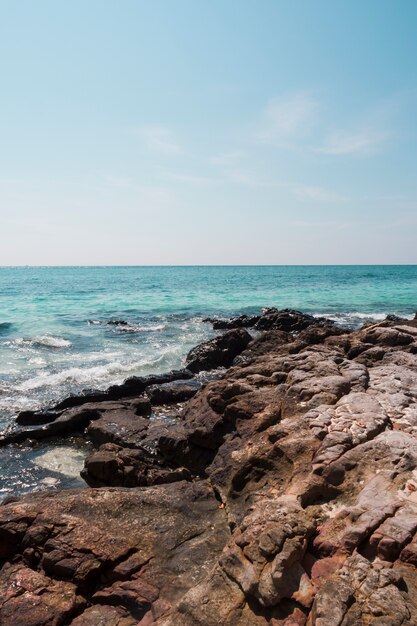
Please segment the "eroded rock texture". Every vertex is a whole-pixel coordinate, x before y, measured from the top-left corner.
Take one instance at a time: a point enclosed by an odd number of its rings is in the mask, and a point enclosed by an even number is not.
[[[267,329],[247,345],[222,377],[208,382],[153,382],[148,394],[68,408],[58,414],[61,421],[68,415],[83,426],[97,448],[87,460],[84,472],[89,483],[104,488],[41,494],[14,500],[0,507],[0,621],[1,625],[148,626],[411,626],[417,622],[417,323],[395,318],[357,331],[339,330],[327,322],[289,311],[281,313],[269,310],[263,316],[225,324],[225,328],[236,326],[245,344],[244,325]],[[189,359],[203,358],[223,342],[218,341],[193,352]],[[157,402],[167,402],[169,419],[154,419]]]

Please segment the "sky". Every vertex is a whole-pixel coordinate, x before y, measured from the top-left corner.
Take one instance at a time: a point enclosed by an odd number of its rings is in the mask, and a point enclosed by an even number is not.
[[[417,264],[417,2],[413,0],[127,0],[12,0],[0,0],[0,265],[307,264]]]

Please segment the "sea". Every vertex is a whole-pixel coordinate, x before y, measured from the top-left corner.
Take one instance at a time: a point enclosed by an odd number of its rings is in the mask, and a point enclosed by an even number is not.
[[[70,394],[89,389],[102,390],[131,376],[160,372],[183,366],[186,354],[193,346],[215,335],[207,317],[228,317],[244,313],[257,313],[264,307],[291,308],[333,319],[337,324],[357,327],[364,323],[381,320],[390,313],[413,319],[417,309],[417,266],[302,266],[60,267],[0,267],[0,432],[13,428],[15,416],[22,410],[47,407]],[[0,498],[31,490],[82,485],[79,472],[87,451],[79,442],[69,439],[53,447],[47,444],[0,449]]]

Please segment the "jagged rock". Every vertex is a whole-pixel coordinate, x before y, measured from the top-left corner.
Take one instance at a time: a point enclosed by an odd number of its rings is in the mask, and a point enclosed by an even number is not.
[[[412,626],[417,623],[417,332],[414,321],[391,319],[356,330],[337,329],[329,322],[291,311],[268,310],[254,323],[272,327],[252,340],[242,327],[228,332],[246,337],[237,357],[227,353],[228,372],[204,384],[190,379],[190,371],[177,381],[147,378],[145,396],[142,383],[132,382],[129,395],[67,409],[60,407],[57,421],[72,418],[79,429],[87,419],[88,434],[99,447],[88,456],[83,474],[89,483],[102,489],[31,496],[0,506],[0,557],[8,568],[18,567],[42,576],[40,602],[49,601],[65,583],[68,602],[58,608],[62,623],[87,626],[97,623],[118,626],[307,626]],[[190,353],[198,368],[217,367],[223,348],[218,347],[226,336],[226,353],[231,344],[226,333]],[[13,597],[16,615],[27,615],[26,593]],[[158,402],[182,402],[157,407]]]
[[[140,621],[153,607],[165,613],[189,589],[200,582],[216,561],[229,537],[227,519],[210,487],[204,481],[197,484],[180,482],[172,485],[141,489],[111,489],[53,492],[28,496],[23,501],[0,506],[0,529],[13,522],[18,525],[23,518],[31,533],[29,543],[23,537],[14,547],[15,555],[21,554],[30,545],[35,554],[31,568],[20,564],[5,563],[0,575],[0,623],[9,626],[29,624],[33,626],[68,623],[72,615],[76,626],[92,624],[95,617],[123,626]],[[86,608],[91,604],[103,605],[103,609]],[[47,574],[36,571],[35,561]],[[117,606],[117,611],[109,611],[108,606]]]
[[[235,317],[228,320],[224,320],[218,319],[210,320],[213,325],[213,329],[217,330],[220,329],[247,328],[254,327],[261,317],[260,315],[251,316],[245,315],[240,315],[242,316]]]
[[[251,337],[247,331],[243,329],[231,330],[213,339],[201,344],[190,351],[187,356],[186,360],[187,368],[195,373],[212,369],[219,367],[226,367],[230,366],[234,358],[243,351],[251,340]]]
[[[334,327],[334,323],[326,318],[316,318],[310,315],[297,311],[289,309],[285,309],[280,311],[274,309],[270,310],[267,310],[255,325],[255,328],[259,330],[268,330],[275,329],[287,332],[295,332],[303,330],[313,325],[318,326],[322,325]]]
[[[77,593],[76,586],[70,582],[56,581],[19,563],[14,564],[6,563],[0,571],[0,623],[6,626],[45,626],[62,623],[73,613],[81,608],[85,602]]]

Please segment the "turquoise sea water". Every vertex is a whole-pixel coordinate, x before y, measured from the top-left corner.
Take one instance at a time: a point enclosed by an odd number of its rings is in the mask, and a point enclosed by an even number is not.
[[[228,266],[224,267],[122,267],[0,268],[0,416],[4,424],[19,410],[41,406],[82,388],[104,388],[130,375],[165,370],[180,366],[187,351],[198,342],[213,334],[210,325],[201,321],[207,315],[229,315],[245,312],[256,312],[263,306],[291,307],[315,314],[324,314],[344,323],[356,325],[367,320],[383,318],[388,312],[412,317],[417,309],[417,266]],[[111,320],[125,320],[129,325],[112,326],[105,323]]]
[[[338,323],[356,326],[366,321],[382,319],[390,312],[413,318],[417,307],[417,266],[264,266],[228,267],[126,267],[0,268],[0,430],[10,427],[20,410],[45,406],[81,389],[103,389],[132,375],[163,371],[182,366],[186,354],[191,347],[214,334],[210,324],[203,322],[204,317],[258,312],[262,307],[294,308],[335,319]],[[68,442],[58,458],[47,445],[34,448],[0,451],[0,493],[20,492],[44,486],[74,484],[80,462],[78,449]],[[124,325],[108,325],[111,320],[123,320]]]

